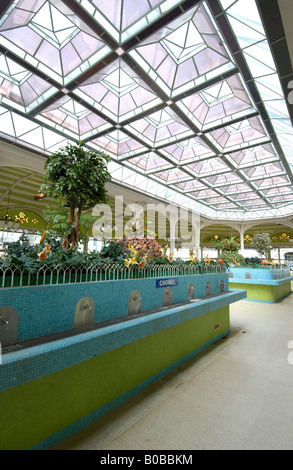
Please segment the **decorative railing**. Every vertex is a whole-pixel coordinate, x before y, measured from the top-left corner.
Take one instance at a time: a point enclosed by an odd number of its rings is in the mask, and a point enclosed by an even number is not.
[[[0,266],[0,287],[19,287],[39,285],[47,285],[102,281],[153,278],[168,277],[190,275],[196,275],[210,273],[226,273],[226,267],[220,265],[206,266],[184,265],[174,265],[170,264],[162,265],[155,265],[139,268],[130,268],[116,264],[106,265],[72,266],[65,267],[60,265],[53,267],[43,266],[33,272],[31,272],[18,266],[5,266],[4,264]]]

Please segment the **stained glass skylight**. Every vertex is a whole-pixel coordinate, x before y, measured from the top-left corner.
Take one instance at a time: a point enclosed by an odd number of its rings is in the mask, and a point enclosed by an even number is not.
[[[197,86],[215,76],[219,76],[225,72],[234,69],[235,67],[227,48],[224,44],[212,18],[207,13],[204,1],[148,38],[130,51],[131,57],[148,72],[159,86],[169,97],[173,97]]]
[[[293,214],[293,130],[287,102],[271,48],[256,0],[84,0],[7,0],[0,7],[0,140],[31,150],[42,157],[65,145],[82,140],[90,148],[105,151],[110,157],[109,169],[115,182],[176,204],[215,219],[227,218],[241,220]]]
[[[10,13],[0,24],[0,32],[1,44],[18,58],[39,70],[58,83],[65,84],[79,76],[83,72],[105,57],[110,52],[110,48],[78,17],[60,0],[49,1],[43,0],[33,2],[26,0],[17,0],[11,2]]]

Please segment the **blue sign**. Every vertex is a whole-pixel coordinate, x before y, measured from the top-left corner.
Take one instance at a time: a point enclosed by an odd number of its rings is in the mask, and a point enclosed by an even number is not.
[[[178,278],[169,278],[167,279],[157,279],[156,282],[156,288],[158,288],[170,286],[177,286],[178,284]]]

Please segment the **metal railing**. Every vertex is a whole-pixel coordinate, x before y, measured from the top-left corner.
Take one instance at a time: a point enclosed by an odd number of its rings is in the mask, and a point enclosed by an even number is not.
[[[103,281],[116,280],[139,279],[168,277],[212,273],[226,273],[226,267],[221,265],[213,266],[177,265],[171,265],[171,264],[129,268],[120,264],[102,265],[76,266],[65,267],[60,265],[54,267],[42,266],[34,272],[30,272],[17,266],[7,266],[3,263],[0,267],[0,287],[20,287],[38,285],[47,285]]]

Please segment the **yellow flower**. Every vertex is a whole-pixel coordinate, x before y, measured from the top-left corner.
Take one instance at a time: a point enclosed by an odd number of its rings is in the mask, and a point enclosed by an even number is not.
[[[130,260],[126,259],[128,260],[124,260],[126,261],[124,262],[127,267],[128,265],[128,268],[130,264]]]

